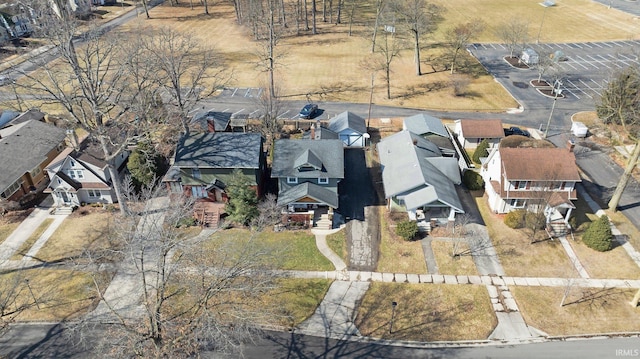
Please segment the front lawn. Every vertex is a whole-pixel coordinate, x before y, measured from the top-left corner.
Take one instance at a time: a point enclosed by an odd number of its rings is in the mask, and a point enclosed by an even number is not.
[[[486,197],[476,195],[475,199],[483,219],[487,227],[489,235],[496,250],[503,268],[507,276],[536,277],[574,277],[578,275],[562,246],[558,240],[547,240],[532,244],[528,235],[524,231],[512,229],[505,225],[502,216],[495,214],[489,209]]]
[[[373,282],[363,298],[355,322],[362,335],[397,340],[434,341],[455,340],[480,340],[488,338],[497,323],[486,288],[482,286],[465,285],[386,283]],[[397,303],[392,333],[389,333],[392,314],[392,301]]]
[[[23,242],[19,249],[11,256],[11,260],[20,260],[30,249],[51,224],[54,220],[51,218],[47,218],[33,232],[28,239]]]
[[[217,249],[232,242],[241,246],[247,244],[255,248],[260,245],[277,263],[273,263],[278,269],[291,270],[330,271],[335,269],[332,263],[318,251],[315,242],[315,238],[309,231],[291,231],[275,232],[267,230],[258,233],[243,229],[235,229],[221,230],[213,234],[210,239],[202,243],[204,251],[208,251],[214,255]]]
[[[453,257],[452,254],[454,243],[453,241],[431,240],[431,246],[434,253],[438,268],[439,274],[456,275],[478,275],[477,269],[469,250],[469,245],[465,243],[459,243],[458,253],[465,253],[464,255]]]
[[[284,278],[277,281],[278,287],[270,292],[263,296],[265,307],[275,308],[277,324],[280,325],[290,327],[298,325],[311,316],[323,299],[333,280],[321,279]]]
[[[637,332],[640,327],[640,313],[638,308],[632,308],[628,303],[633,297],[637,290],[571,288],[563,307],[559,307],[566,289],[562,287],[521,287],[517,286],[510,289],[521,311],[526,323],[551,335],[565,335],[618,332]]]
[[[380,206],[379,210],[381,238],[380,249],[377,268],[377,272],[404,273],[410,273],[423,274],[427,273],[426,263],[420,240],[406,241],[395,234],[395,223],[390,219],[388,210]]]
[[[328,247],[335,253],[348,265],[348,260],[347,255],[348,257],[347,241],[346,234],[344,229],[327,236],[326,239]]]

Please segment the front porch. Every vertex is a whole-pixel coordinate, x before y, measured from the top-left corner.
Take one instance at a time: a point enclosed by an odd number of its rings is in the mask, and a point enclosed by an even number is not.
[[[224,208],[225,204],[223,203],[207,201],[196,201],[194,204],[193,215],[198,224],[202,227],[211,228],[218,228],[220,221],[221,216],[224,212]]]
[[[333,212],[333,208],[327,206],[304,204],[305,205],[298,204],[296,205],[289,205],[287,210],[283,211],[282,221],[282,225],[288,229],[306,229],[312,227],[319,229],[332,229]]]

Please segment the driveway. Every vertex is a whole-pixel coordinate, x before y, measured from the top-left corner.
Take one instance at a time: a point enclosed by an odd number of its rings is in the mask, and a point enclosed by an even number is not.
[[[355,270],[374,270],[377,264],[378,252],[380,240],[379,222],[376,205],[376,198],[369,170],[366,165],[365,149],[345,149],[345,177],[339,186],[340,199],[338,211],[346,220],[347,243],[349,251],[349,268]]]

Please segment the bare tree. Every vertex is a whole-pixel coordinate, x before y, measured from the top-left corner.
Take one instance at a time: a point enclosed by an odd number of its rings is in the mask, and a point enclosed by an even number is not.
[[[421,68],[421,60],[420,56],[421,46],[421,41],[425,36],[434,32],[437,28],[438,23],[441,19],[441,15],[442,9],[437,5],[430,3],[425,0],[399,0],[396,2],[391,3],[395,13],[399,15],[400,19],[399,23],[409,31],[413,37],[414,57],[416,69],[416,75],[422,75]]]
[[[391,65],[394,59],[399,56],[400,53],[403,48],[402,40],[398,38],[391,32],[385,31],[383,34],[383,41],[379,41],[376,46],[377,50],[377,54],[373,54],[369,62],[366,66],[375,71],[382,71],[386,86],[387,99],[391,99]]]
[[[538,50],[538,60],[534,66],[538,74],[538,82],[541,82],[543,75],[556,66],[556,62],[552,59],[549,52],[542,50]]]
[[[451,52],[451,66],[450,73],[454,73],[459,54],[461,50],[465,49],[468,44],[475,38],[481,34],[484,30],[485,25],[483,21],[479,19],[475,19],[468,22],[459,24],[448,31],[447,36],[448,41]]]
[[[374,53],[376,49],[376,44],[379,25],[380,18],[386,5],[385,0],[376,0],[376,7],[375,5],[376,11],[376,15],[374,24],[373,28],[372,39],[371,53]],[[353,20],[353,15],[351,18],[351,23]],[[355,0],[353,0],[354,2],[354,9],[355,7]]]
[[[283,53],[278,53],[276,50],[280,37],[280,32],[277,27],[274,16],[274,13],[276,5],[275,0],[267,0],[267,12],[260,21],[259,29],[261,29],[258,38],[260,40],[260,46],[256,56],[258,59],[257,65],[261,71],[266,72],[268,77],[268,81],[269,93],[272,95],[277,95],[276,91],[275,76],[275,72],[280,60],[286,55]]]
[[[272,226],[280,222],[281,216],[282,206],[277,205],[277,197],[273,194],[269,193],[258,203],[258,207],[259,215],[254,219],[252,223],[252,227],[256,228],[257,230],[261,230],[268,227],[268,226]]]
[[[165,104],[172,106],[172,112],[180,122],[184,133],[189,133],[189,122],[188,113],[201,99],[209,96],[229,82],[232,74],[225,68],[223,59],[214,49],[207,47],[195,39],[192,34],[186,34],[166,27],[149,33],[145,40],[145,48],[148,53],[148,58],[152,61],[156,71],[155,80],[156,84],[163,90],[162,94],[166,99]]]
[[[281,129],[281,124],[278,119],[278,115],[283,111],[284,103],[279,98],[278,88],[276,86],[275,93],[271,93],[269,89],[265,89],[257,99],[258,103],[258,107],[262,110],[263,114],[260,119],[260,131],[265,139],[265,144],[268,149],[276,139]]]
[[[514,58],[514,51],[521,49],[528,41],[529,23],[520,18],[513,18],[503,23],[498,26],[495,31],[496,36],[506,45],[510,52],[509,57]]]
[[[169,201],[159,189],[143,191],[141,196],[132,196],[132,205],[147,206],[140,219],[133,217],[118,219],[111,235],[117,245],[93,251],[90,257],[94,263],[104,254],[119,249],[119,256],[123,261],[119,268],[128,268],[128,280],[135,282],[136,293],[128,293],[130,304],[124,305],[96,288],[101,300],[99,308],[105,308],[96,319],[112,318],[113,323],[100,342],[101,352],[114,357],[190,357],[205,349],[214,349],[222,351],[240,351],[242,344],[257,333],[256,324],[269,320],[271,311],[260,304],[259,297],[275,287],[276,276],[271,263],[277,263],[273,253],[252,237],[244,241],[213,242],[204,248],[203,242],[210,241],[206,236],[190,238],[179,227],[183,220],[192,216],[192,203],[184,198]],[[84,331],[89,322],[79,323],[76,329]],[[141,299],[141,311],[131,310]]]

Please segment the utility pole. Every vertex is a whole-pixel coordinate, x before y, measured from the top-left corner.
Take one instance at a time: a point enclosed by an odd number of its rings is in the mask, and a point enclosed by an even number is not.
[[[546,139],[548,135],[548,132],[555,107],[557,100],[558,96],[562,94],[562,89],[559,87],[563,84],[558,80],[555,81],[553,88],[554,96],[554,100],[552,106],[550,114],[548,119],[546,128],[544,134],[544,138]]]

